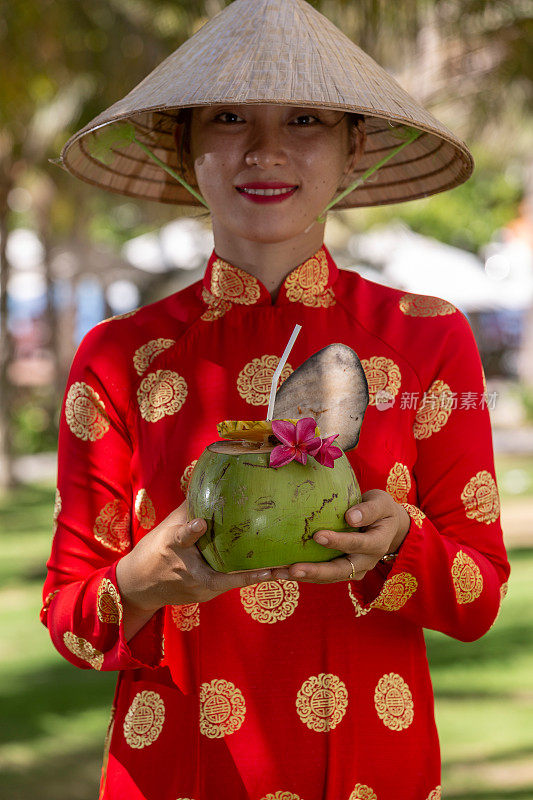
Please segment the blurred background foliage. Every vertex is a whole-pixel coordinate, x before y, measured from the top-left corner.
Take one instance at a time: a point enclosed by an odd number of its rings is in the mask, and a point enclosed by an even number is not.
[[[50,547],[54,484],[28,482],[27,458],[55,451],[60,406],[73,353],[87,327],[118,311],[109,291],[113,281],[134,280],[140,305],[181,287],[193,274],[181,269],[143,274],[124,259],[124,247],[136,237],[158,233],[182,214],[181,210],[98,191],[50,164],[70,136],[129,90],[229,1],[219,0],[0,0],[0,519],[4,557],[0,561],[2,643],[0,665],[2,703],[9,723],[0,741],[0,761],[6,797],[81,800],[95,796],[105,727],[115,677],[78,671],[59,658],[36,619],[45,561]],[[327,231],[336,237],[340,265],[353,264],[353,238],[399,221],[413,232],[477,256],[512,231],[533,247],[533,47],[533,3],[529,0],[315,0],[311,2],[398,80],[416,99],[468,143],[477,164],[473,176],[457,189],[413,202],[330,214]],[[445,796],[456,800],[533,798],[533,663],[530,651],[533,488],[530,427],[533,423],[533,314],[521,309],[521,341],[516,332],[517,315],[484,316],[493,339],[483,340],[483,319],[471,316],[490,385],[502,392],[494,420],[497,451],[497,468],[513,570],[511,590],[496,627],[481,642],[465,645],[429,632],[428,649],[436,689],[437,718],[443,743]],[[80,301],[99,288],[90,316]],[[23,317],[17,299],[23,292],[33,299]],[[522,372],[511,357],[522,346]],[[43,287],[39,298],[27,288],[33,281]]]

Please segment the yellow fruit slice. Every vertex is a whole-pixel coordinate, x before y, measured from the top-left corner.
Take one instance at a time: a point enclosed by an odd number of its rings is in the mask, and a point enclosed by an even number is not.
[[[225,439],[238,440],[243,440],[255,442],[264,442],[268,440],[269,436],[273,435],[272,426],[272,421],[258,420],[249,421],[237,420],[225,420],[217,424],[217,430],[220,437]],[[296,423],[298,419],[286,419],[285,421]],[[315,431],[316,436],[320,435],[318,426]]]

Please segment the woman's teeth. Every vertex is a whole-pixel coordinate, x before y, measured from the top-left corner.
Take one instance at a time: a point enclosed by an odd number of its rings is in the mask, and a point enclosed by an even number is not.
[[[287,187],[289,188],[275,189],[253,189],[243,188],[239,191],[250,194],[271,196],[276,195],[285,194],[290,192],[297,187]]]

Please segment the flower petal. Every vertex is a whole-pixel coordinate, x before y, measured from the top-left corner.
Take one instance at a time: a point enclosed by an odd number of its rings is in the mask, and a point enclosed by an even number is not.
[[[339,435],[338,433],[323,439],[323,443],[325,446],[329,446]]]
[[[294,446],[297,440],[296,431],[296,426],[294,423],[282,420],[272,420],[272,430],[274,435],[282,442],[286,445]]]
[[[305,451],[298,448],[296,448],[296,454],[294,457],[298,462],[304,465],[307,463],[307,455]]]
[[[334,467],[334,460],[327,451],[322,451],[322,450],[314,456],[317,461],[324,466],[332,468]]]
[[[300,444],[298,446],[305,450],[309,455],[314,456],[321,449],[322,445],[322,440],[318,437],[308,442],[306,442],[305,445]]]
[[[285,465],[297,457],[297,452],[295,447],[284,445],[281,445],[274,447],[270,454],[269,466],[277,468]]]
[[[314,439],[315,437],[316,421],[311,417],[307,417],[298,420],[296,424],[296,439],[297,443],[304,442],[309,439]]]
[[[314,456],[316,460],[324,466],[333,467],[335,459],[340,457],[344,454],[342,449],[332,444],[333,441],[337,438],[339,434],[335,434],[322,440],[322,445],[319,451]]]
[[[330,446],[328,449],[328,454],[330,454],[334,460],[335,459],[340,458],[343,454],[344,451],[340,448],[335,446]]]

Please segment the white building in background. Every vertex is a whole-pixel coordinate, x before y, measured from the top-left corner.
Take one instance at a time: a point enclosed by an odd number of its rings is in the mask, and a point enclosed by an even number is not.
[[[533,254],[526,244],[521,244],[516,240],[490,243],[484,253],[484,260],[471,253],[413,232],[401,221],[351,237],[348,245],[351,255],[373,268],[372,280],[382,278],[382,282],[410,292],[440,297],[452,303],[465,313],[487,311],[509,310],[524,311],[533,306]]]

